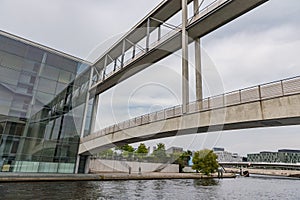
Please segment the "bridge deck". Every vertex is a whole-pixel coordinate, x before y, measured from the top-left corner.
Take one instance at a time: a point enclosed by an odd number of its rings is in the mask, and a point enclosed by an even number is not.
[[[114,66],[113,71],[109,72],[106,71],[109,65],[119,62],[128,50],[132,49],[140,41],[147,36],[148,31],[150,33],[168,19],[181,10],[180,0],[174,0],[170,1],[164,1],[116,43],[94,64],[94,66],[98,72],[97,79],[90,90],[97,95],[112,87],[135,74],[173,53],[181,48],[181,26],[179,26],[169,33],[159,39],[147,48],[142,49],[138,54],[134,54],[131,58],[126,61],[121,61],[121,66]],[[217,0],[204,9],[199,11],[197,15],[190,19],[187,28],[190,43],[196,38],[202,37],[258,6],[269,0]],[[159,19],[159,21],[153,20],[150,21],[150,29],[147,31],[147,22],[149,18]]]

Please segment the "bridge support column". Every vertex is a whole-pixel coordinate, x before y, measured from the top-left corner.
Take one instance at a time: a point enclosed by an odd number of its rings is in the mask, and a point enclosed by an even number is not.
[[[97,112],[99,100],[99,95],[97,95],[94,97],[93,104],[92,113],[91,117],[90,132],[93,133],[95,129],[96,121]]]
[[[201,60],[201,43],[200,38],[196,38],[194,42],[195,42],[195,73],[196,85],[195,83],[196,89],[196,101],[202,102],[201,101],[203,98],[202,80]],[[198,0],[194,0],[194,6],[193,4],[194,10],[194,15],[197,15],[198,13],[199,2]],[[198,103],[199,107],[197,108],[201,109],[202,107],[202,103]]]
[[[189,94],[189,80],[188,61],[188,34],[186,29],[187,23],[187,0],[182,0],[182,111],[183,113],[187,113],[188,112]]]

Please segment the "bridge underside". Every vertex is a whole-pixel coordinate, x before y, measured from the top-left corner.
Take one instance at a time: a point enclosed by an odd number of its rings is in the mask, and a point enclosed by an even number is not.
[[[142,125],[100,136],[95,137],[88,140],[83,139],[79,149],[79,154],[88,155],[93,154],[112,147],[130,143],[175,136],[199,133],[212,132],[224,130],[230,130],[251,128],[296,125],[300,125],[300,94],[293,95],[252,102],[214,109],[202,112],[193,113],[156,122]]]
[[[188,43],[192,42],[196,39],[204,36],[224,25],[262,4],[269,0],[231,0],[212,8],[203,14],[199,14],[190,22],[186,28],[189,39]],[[121,82],[152,65],[182,48],[182,44],[181,37],[182,31],[179,31],[164,40],[160,40],[157,45],[150,49],[139,57],[133,59],[117,72],[105,79],[105,81],[101,81],[92,87],[92,94],[98,95]],[[119,43],[112,52],[108,52],[109,56],[113,58],[122,55],[121,50],[121,46]],[[131,41],[139,41],[142,37],[146,36],[145,33],[137,32],[140,34],[133,34],[134,36],[129,35]],[[102,58],[94,65],[98,68],[102,69],[104,65],[104,58]],[[178,8],[180,8],[180,1],[168,1],[174,3],[174,7],[177,13]],[[173,13],[176,12],[171,9],[165,11]],[[168,17],[159,16],[167,19]],[[126,49],[130,47],[126,47]]]

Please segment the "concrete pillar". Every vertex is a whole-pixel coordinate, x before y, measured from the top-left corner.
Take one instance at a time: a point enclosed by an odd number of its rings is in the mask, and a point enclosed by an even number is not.
[[[187,113],[188,112],[189,94],[189,81],[188,62],[188,34],[186,30],[187,22],[187,0],[182,0],[182,109],[183,113]]]
[[[99,99],[99,95],[97,95],[94,97],[93,104],[92,113],[91,117],[90,132],[93,133],[95,131],[96,119],[98,107]]]
[[[78,174],[78,169],[79,171],[78,167],[79,169],[80,156],[78,153],[77,156],[75,166],[75,174]]]
[[[196,85],[195,83],[196,89],[196,101],[201,101],[203,98],[202,80],[201,60],[201,49],[200,38],[197,38],[195,41],[195,73]],[[198,0],[194,0],[194,6],[193,4],[194,10],[194,15],[196,15],[198,11],[198,8],[199,4]],[[200,102],[199,107],[200,110],[202,108],[202,104]]]
[[[87,156],[85,166],[84,174],[88,174],[89,172],[89,167],[91,159],[91,156]]]

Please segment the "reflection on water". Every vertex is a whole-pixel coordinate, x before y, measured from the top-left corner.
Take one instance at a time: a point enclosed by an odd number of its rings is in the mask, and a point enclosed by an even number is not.
[[[194,180],[194,185],[197,186],[214,186],[218,185],[219,181],[218,181],[214,179],[200,179],[198,180]]]
[[[49,182],[15,183],[0,183],[0,190],[1,194],[0,199],[61,199],[65,200],[70,199],[153,199],[238,199],[299,199],[300,195],[299,186],[300,188],[300,180],[260,178],[248,178],[224,179],[190,180],[149,180],[127,181],[81,182]]]

